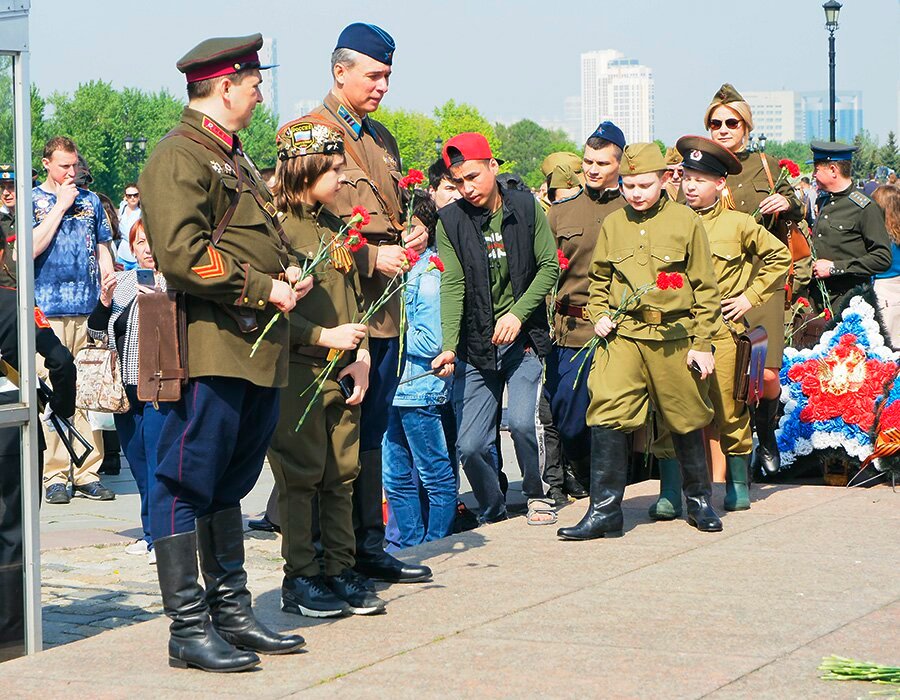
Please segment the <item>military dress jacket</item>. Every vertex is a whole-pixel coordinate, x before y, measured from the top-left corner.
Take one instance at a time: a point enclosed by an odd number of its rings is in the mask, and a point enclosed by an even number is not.
[[[400,243],[405,217],[398,183],[401,176],[399,149],[393,137],[384,126],[367,117],[361,118],[341,103],[331,92],[312,113],[327,121],[344,134],[346,168],[344,175],[346,181],[331,209],[345,221],[351,217],[354,206],[363,206],[369,213],[372,221],[361,229],[369,243],[354,254],[366,301],[370,303],[380,298],[391,278],[375,270],[377,246]],[[400,295],[395,295],[383,309],[373,317],[370,327],[372,337],[398,337],[400,324]]]
[[[875,202],[852,186],[840,192],[822,192],[817,201],[819,210],[813,231],[813,241],[819,258],[832,261],[835,268],[832,275],[824,280],[827,287],[831,291],[843,292],[860,283],[866,281],[873,275],[888,270],[892,261],[891,246],[885,224],[885,214]]]
[[[737,211],[752,214],[756,211],[760,203],[770,195],[771,187],[760,157],[765,158],[771,172],[773,183],[777,181],[781,170],[776,159],[771,156],[757,152],[741,151],[734,154],[742,164],[743,168],[740,173],[727,176],[726,183],[735,205]],[[765,216],[762,224],[770,231],[775,233],[778,219],[782,218],[791,221],[800,221],[804,215],[804,206],[789,182],[782,182],[775,191],[779,194],[784,195],[790,204],[790,209],[776,216]]]
[[[769,232],[748,214],[727,209],[718,201],[715,206],[700,215],[707,234],[715,274],[722,300],[745,294],[753,307],[759,307],[782,287],[791,262],[791,252],[777,237]],[[728,333],[722,318],[715,335]]]
[[[692,349],[708,352],[721,315],[720,298],[706,233],[698,215],[689,208],[663,197],[647,211],[639,212],[628,206],[612,213],[603,222],[594,252],[589,275],[590,282],[588,314],[594,325],[602,316],[611,316],[622,301],[641,287],[655,284],[660,272],[681,274],[683,285],[680,289],[652,289],[644,294],[636,310],[618,319],[616,333],[632,339],[669,340],[693,337]]]
[[[624,207],[626,202],[617,189],[611,189],[600,192],[584,187],[576,196],[555,203],[549,208],[548,221],[556,239],[557,247],[569,261],[568,269],[561,270],[558,284],[557,303],[563,310],[550,309],[554,314],[554,338],[557,346],[579,348],[594,335],[593,325],[586,316],[589,291],[589,273],[595,245],[603,222],[609,214]],[[580,317],[576,314],[583,309]]]
[[[365,308],[358,271],[350,253],[345,249],[332,252],[330,259],[319,264],[312,272],[314,283],[312,290],[300,300],[290,315],[291,333],[291,362],[315,365],[325,365],[330,350],[316,345],[324,328],[333,328],[346,323],[358,323],[365,312]],[[310,209],[304,206],[302,218],[290,212],[284,221],[285,233],[301,263],[314,257],[321,243],[329,244],[343,227],[342,220],[325,208]],[[354,353],[344,353],[342,365],[354,361]],[[367,350],[368,342],[365,337],[358,347]]]
[[[271,194],[250,159],[242,151],[238,137],[204,114],[187,107],[178,126],[192,136],[170,135],[161,140],[150,156],[139,181],[146,234],[159,271],[166,277],[169,288],[185,292],[188,327],[188,368],[190,377],[219,376],[241,378],[263,387],[281,387],[287,384],[289,327],[286,319],[279,320],[260,346],[253,358],[249,358],[252,345],[277,310],[268,300],[275,278],[296,261],[280,238],[272,215]],[[230,306],[256,311],[258,331],[244,334],[225,309]],[[242,182],[237,206],[217,246],[212,245],[212,234],[238,191],[237,167],[241,169]],[[270,211],[263,209],[259,200],[269,203]]]

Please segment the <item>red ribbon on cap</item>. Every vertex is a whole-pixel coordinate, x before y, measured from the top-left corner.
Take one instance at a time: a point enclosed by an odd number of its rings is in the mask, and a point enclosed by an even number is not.
[[[236,72],[235,65],[241,65],[253,62],[259,63],[258,53],[255,50],[246,54],[205,64],[186,73],[186,79],[188,83],[196,82],[210,79],[230,74]]]

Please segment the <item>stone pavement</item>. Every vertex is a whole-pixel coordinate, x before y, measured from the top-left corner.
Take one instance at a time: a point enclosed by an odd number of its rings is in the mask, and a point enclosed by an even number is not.
[[[429,564],[436,571],[433,583],[379,588],[389,607],[386,616],[314,621],[281,613],[278,603],[280,571],[276,536],[247,535],[248,570],[258,616],[277,630],[300,630],[309,643],[304,654],[265,658],[257,672],[223,675],[170,669],[165,662],[166,623],[152,594],[152,570],[141,557],[122,554],[122,544],[46,552],[45,575],[59,613],[72,616],[54,623],[60,635],[94,633],[103,614],[128,624],[148,615],[155,619],[115,629],[0,665],[3,698],[47,697],[154,698],[205,696],[268,698],[293,697],[494,697],[863,698],[878,685],[820,681],[816,668],[823,656],[834,654],[895,665],[900,663],[900,496],[886,487],[858,490],[811,486],[755,486],[753,510],[724,517],[725,533],[701,535],[682,521],[652,524],[645,515],[657,483],[646,482],[627,489],[625,538],[584,543],[557,542],[554,527],[528,527],[522,517],[405,551],[404,558]],[[569,525],[583,514],[584,501],[562,509],[560,522]]]

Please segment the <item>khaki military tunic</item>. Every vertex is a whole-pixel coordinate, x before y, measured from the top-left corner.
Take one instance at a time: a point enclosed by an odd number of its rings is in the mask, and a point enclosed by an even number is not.
[[[583,346],[594,334],[593,326],[586,314],[589,290],[588,275],[597,239],[602,223],[609,214],[624,207],[625,201],[616,188],[599,192],[585,187],[580,193],[573,197],[553,204],[549,210],[548,221],[556,238],[557,246],[569,261],[568,270],[561,270],[559,279],[554,320],[554,339],[558,346],[576,348]]]
[[[283,536],[282,549],[287,577],[312,576],[320,572],[312,537],[312,504],[318,499],[326,575],[339,575],[343,569],[352,567],[355,560],[355,538],[352,523],[352,484],[359,471],[359,431],[360,407],[347,405],[336,381],[339,369],[355,360],[355,352],[346,353],[331,378],[325,381],[323,392],[316,400],[299,430],[294,429],[312,399],[312,390],[300,397],[327,363],[328,349],[314,345],[323,329],[358,321],[364,312],[358,273],[350,255],[343,253],[315,267],[313,288],[298,304],[290,315],[291,331],[290,376],[287,390],[281,392],[280,419],[267,454],[278,489],[278,504]],[[306,208],[303,219],[291,214],[284,221],[285,232],[300,260],[312,258],[322,240],[329,242],[342,227],[342,221],[325,209],[315,212]],[[365,338],[360,347],[368,347]]]
[[[188,107],[184,110],[179,126],[202,143],[178,134],[162,139],[153,151],[141,175],[142,213],[148,240],[159,270],[166,278],[169,288],[185,292],[188,327],[188,361],[190,377],[218,376],[242,378],[262,387],[282,387],[288,382],[288,322],[281,319],[269,333],[253,358],[249,358],[252,345],[277,309],[268,303],[274,279],[288,266],[297,263],[279,237],[271,215],[265,212],[252,192],[270,204],[272,195],[242,150],[238,137],[205,115]],[[238,205],[217,247],[211,244],[212,234],[239,188],[236,167],[241,169],[243,178]],[[254,333],[242,333],[234,319],[225,312],[228,306],[254,311],[260,328]]]
[[[710,352],[713,335],[720,321],[720,299],[707,238],[699,217],[693,211],[664,197],[646,212],[638,212],[628,206],[607,216],[601,228],[590,269],[588,314],[592,323],[612,314],[622,299],[641,287],[655,282],[660,272],[679,273],[685,281],[681,289],[651,290],[644,295],[637,310],[619,320],[616,330],[607,337],[608,347],[598,347],[587,382],[591,398],[586,423],[631,432],[644,424],[651,401],[664,423],[675,433],[684,434],[703,427],[710,423],[713,413],[698,373],[690,371],[685,361],[689,349]]]
[[[737,211],[752,215],[764,199],[769,196],[771,187],[762,163],[763,156],[769,166],[773,182],[777,181],[781,170],[776,159],[770,155],[745,150],[734,154],[742,163],[743,171],[735,175],[728,175],[726,181]],[[784,290],[785,277],[779,290],[775,290],[768,302],[749,311],[745,319],[752,326],[761,325],[765,327],[769,338],[766,361],[766,367],[777,369],[781,368],[784,346],[785,295]],[[776,189],[777,193],[786,197],[791,206],[789,210],[780,214],[778,218],[800,222],[804,215],[804,206],[789,183],[784,182]],[[770,216],[763,219],[762,223],[771,233],[776,233],[777,219]]]
[[[855,286],[871,282],[871,276],[888,269],[891,265],[892,255],[883,212],[878,205],[852,185],[842,192],[820,195],[818,216],[813,230],[813,240],[819,258],[833,261],[835,272],[824,281],[832,303]],[[818,302],[818,291],[816,287],[812,297]]]
[[[345,220],[349,219],[355,206],[364,206],[371,215],[371,222],[361,230],[370,243],[354,254],[361,278],[364,297],[368,304],[379,299],[391,279],[375,270],[377,246],[400,243],[403,230],[404,213],[398,183],[401,176],[398,147],[392,136],[384,129],[377,129],[369,117],[361,118],[339,102],[330,92],[313,113],[331,123],[344,133],[346,166],[345,175],[348,185],[342,188],[332,208],[336,214]],[[387,338],[399,336],[400,322],[400,297],[396,294],[372,320],[370,330],[372,337]]]
[[[786,246],[753,219],[750,215],[726,209],[718,202],[713,208],[700,214],[708,237],[713,264],[722,300],[745,294],[756,309],[763,304],[777,291],[790,265],[791,256]],[[734,400],[733,396],[736,361],[736,346],[734,336],[722,316],[712,339],[715,347],[715,370],[711,378],[709,395],[713,406],[723,452],[732,455],[744,455],[752,452],[752,439],[749,410],[745,404]],[[654,453],[659,457],[675,457],[670,435],[661,435],[654,447]],[[731,325],[736,331],[744,328],[745,324]]]

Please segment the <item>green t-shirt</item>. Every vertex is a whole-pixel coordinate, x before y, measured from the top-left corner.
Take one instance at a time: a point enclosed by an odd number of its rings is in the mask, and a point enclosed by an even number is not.
[[[522,322],[530,316],[555,285],[559,272],[555,241],[542,207],[535,200],[535,220],[534,253],[537,269],[534,279],[518,300],[514,299],[501,227],[503,215],[502,208],[492,215],[483,228],[485,247],[488,256],[494,317],[495,322],[506,313],[512,313]],[[443,350],[456,351],[459,339],[465,295],[465,282],[463,268],[440,220],[435,231],[439,255],[445,267],[441,277],[441,313],[443,337]]]

